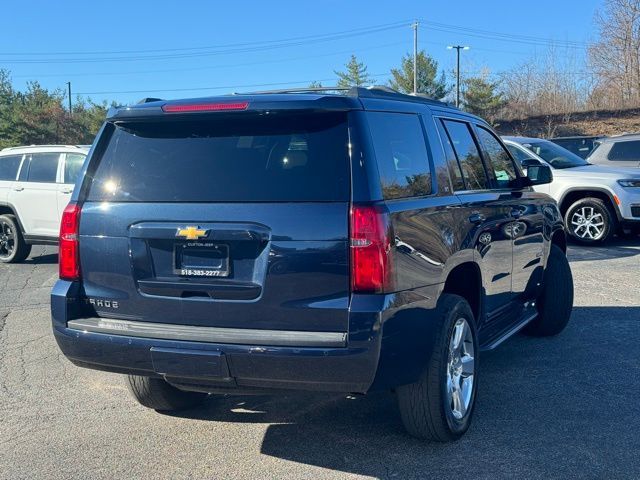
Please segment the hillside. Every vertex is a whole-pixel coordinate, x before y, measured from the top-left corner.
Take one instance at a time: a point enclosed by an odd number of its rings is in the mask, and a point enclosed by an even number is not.
[[[548,138],[562,136],[587,135],[614,135],[626,133],[640,133],[640,108],[626,110],[608,111],[602,110],[598,111],[580,112],[569,114],[548,115],[512,120],[499,120],[495,122],[498,132],[503,135],[514,135],[540,137]]]

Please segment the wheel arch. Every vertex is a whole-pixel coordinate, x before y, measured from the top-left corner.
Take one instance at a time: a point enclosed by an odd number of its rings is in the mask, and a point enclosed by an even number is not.
[[[615,194],[608,189],[596,187],[591,187],[587,188],[574,188],[566,190],[558,203],[559,208],[563,218],[572,204],[583,198],[593,197],[604,201],[615,213],[617,220],[622,218],[617,204],[615,200]]]
[[[0,215],[13,215],[16,219],[22,234],[24,234],[25,230],[20,218],[17,213],[15,208],[11,204],[7,203],[0,203]]]
[[[477,323],[482,315],[482,276],[480,267],[476,262],[468,261],[456,265],[448,274],[445,281],[442,293],[448,293],[458,295],[466,299],[471,308]]]

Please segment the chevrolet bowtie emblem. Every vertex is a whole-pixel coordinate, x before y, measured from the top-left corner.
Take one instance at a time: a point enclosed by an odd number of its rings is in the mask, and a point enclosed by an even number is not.
[[[188,226],[183,229],[178,228],[176,235],[178,237],[182,237],[188,240],[196,240],[207,236],[208,230],[201,229],[196,226]]]

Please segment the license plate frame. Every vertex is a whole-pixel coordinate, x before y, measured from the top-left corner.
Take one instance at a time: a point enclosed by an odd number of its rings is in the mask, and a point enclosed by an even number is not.
[[[229,249],[228,245],[211,242],[190,241],[181,243],[175,245],[174,254],[174,274],[184,277],[228,277],[230,274],[230,268]]]

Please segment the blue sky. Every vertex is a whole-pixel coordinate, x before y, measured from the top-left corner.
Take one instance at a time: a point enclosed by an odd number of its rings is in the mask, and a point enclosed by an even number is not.
[[[389,2],[330,0],[314,2],[284,0],[219,2],[211,0],[153,1],[140,0],[97,2],[70,0],[62,2],[5,0],[3,7],[5,13],[0,32],[0,68],[10,69],[16,88],[23,89],[27,80],[37,80],[47,88],[63,88],[71,80],[74,94],[83,94],[99,101],[106,99],[128,104],[146,96],[169,98],[194,97],[239,91],[307,85],[313,79],[328,85],[335,83],[334,70],[340,69],[352,53],[367,64],[377,83],[386,83],[390,68],[398,65],[402,55],[412,50],[411,21],[420,19],[419,46],[437,59],[443,69],[449,73],[455,68],[455,53],[445,48],[451,44],[469,45],[471,49],[462,53],[462,72],[477,72],[485,68],[497,74],[547,51],[549,42],[559,43],[558,51],[581,62],[588,43],[594,40],[593,17],[603,0],[537,0],[533,2],[497,0],[470,1],[396,0]]]

